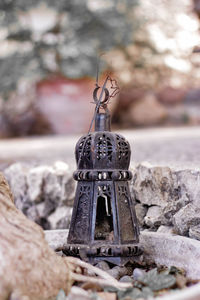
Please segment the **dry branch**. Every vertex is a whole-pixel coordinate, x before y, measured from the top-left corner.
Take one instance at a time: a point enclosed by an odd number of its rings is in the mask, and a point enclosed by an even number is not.
[[[25,217],[14,205],[9,187],[2,174],[0,174],[0,300],[9,299],[9,296],[13,293],[29,296],[30,300],[39,299],[48,299],[56,295],[62,287],[67,293],[71,284],[70,277],[69,264],[63,258],[56,255],[50,248],[44,238],[43,230],[37,225]]]

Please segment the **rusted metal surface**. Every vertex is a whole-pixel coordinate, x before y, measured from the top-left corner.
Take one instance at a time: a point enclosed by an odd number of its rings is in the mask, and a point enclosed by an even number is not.
[[[93,95],[97,107],[95,111],[95,132],[90,132],[86,135],[80,138],[77,143],[75,152],[78,169],[74,173],[74,179],[78,181],[68,239],[64,251],[68,255],[80,256],[83,260],[88,260],[93,263],[103,259],[118,264],[123,265],[128,261],[132,260],[135,255],[141,254],[138,244],[139,240],[139,231],[133,202],[130,194],[128,181],[133,177],[129,169],[131,151],[128,141],[121,135],[110,132],[110,118],[109,113],[105,105],[109,101],[108,92],[104,85],[106,91],[104,100],[98,103],[96,89]],[[104,108],[104,113],[100,112],[100,108]]]

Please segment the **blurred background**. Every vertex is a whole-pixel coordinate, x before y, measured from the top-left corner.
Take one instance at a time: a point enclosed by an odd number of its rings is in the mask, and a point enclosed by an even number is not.
[[[142,0],[31,0],[0,0],[0,138],[34,135],[55,134],[69,134],[87,132],[92,116],[94,107],[91,103],[95,80],[97,64],[97,59],[102,53],[100,67],[100,83],[104,80],[109,71],[116,80],[121,90],[110,106],[113,120],[113,124],[116,129],[164,126],[188,126],[200,124],[200,34],[199,29],[200,7],[200,0],[156,0],[152,1]]]

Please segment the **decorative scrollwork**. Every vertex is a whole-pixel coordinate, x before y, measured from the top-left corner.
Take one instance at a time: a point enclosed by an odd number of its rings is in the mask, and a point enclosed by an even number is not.
[[[90,162],[91,158],[91,145],[92,135],[90,134],[88,135],[83,137],[81,141],[80,142],[78,150],[80,156],[83,156],[89,160]]]
[[[117,135],[117,144],[119,153],[118,155],[118,159],[121,160],[123,159],[128,160],[129,158],[129,144],[125,139],[124,137]]]
[[[98,188],[98,196],[105,195],[110,197],[111,195],[111,186],[108,184],[104,185],[106,184],[102,185],[99,185]]]
[[[104,158],[106,158],[110,161],[112,161],[112,157],[113,149],[112,143],[110,137],[106,136],[106,134],[102,134],[98,139],[96,146],[97,159],[100,160]]]

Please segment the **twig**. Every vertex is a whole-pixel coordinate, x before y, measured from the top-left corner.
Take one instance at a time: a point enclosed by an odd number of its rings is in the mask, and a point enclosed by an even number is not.
[[[72,279],[79,281],[84,281],[102,284],[102,285],[113,286],[119,289],[122,289],[127,288],[132,286],[132,284],[130,283],[123,283],[119,282],[109,274],[106,272],[85,262],[80,260],[80,259],[72,257],[66,257],[67,262],[86,269],[95,273],[102,278],[97,278],[83,275],[72,273],[71,275]]]

